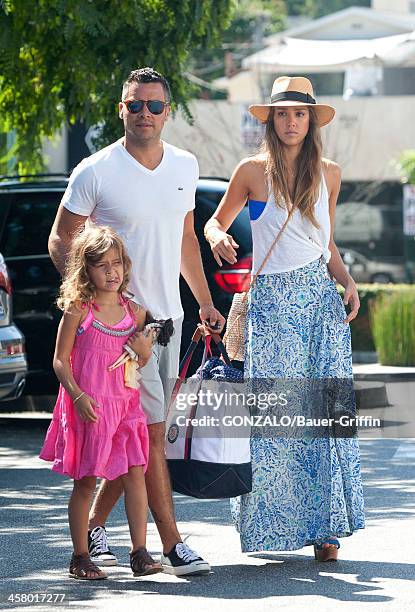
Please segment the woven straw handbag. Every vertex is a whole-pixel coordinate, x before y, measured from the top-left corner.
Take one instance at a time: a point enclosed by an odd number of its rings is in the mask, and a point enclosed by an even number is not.
[[[248,295],[268,260],[274,247],[278,241],[288,222],[293,212],[294,208],[292,206],[285,222],[279,231],[261,265],[253,278],[247,291],[234,294],[230,310],[228,314],[225,333],[223,339],[226,350],[231,360],[244,361],[244,352],[245,336],[247,313],[248,299]]]
[[[230,310],[228,314],[225,333],[223,339],[224,344],[231,360],[244,361],[244,342],[247,312],[247,302],[248,292],[243,292],[234,294]]]

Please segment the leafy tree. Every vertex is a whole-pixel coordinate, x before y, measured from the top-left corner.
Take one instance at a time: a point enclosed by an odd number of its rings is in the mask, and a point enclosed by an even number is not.
[[[225,69],[225,53],[230,52],[232,55],[235,69],[239,69],[242,59],[265,45],[261,43],[263,38],[284,29],[284,22],[286,13],[284,0],[238,0],[235,12],[229,28],[225,31],[219,45],[207,50],[199,49],[192,53],[189,69],[197,76],[210,80],[223,76]]]
[[[6,155],[16,160],[15,169],[21,173],[39,170],[42,166],[41,143],[43,137],[50,137],[66,123],[84,122],[88,125],[103,124],[98,143],[101,147],[120,135],[121,125],[117,117],[115,103],[119,99],[122,83],[131,70],[139,66],[152,66],[169,78],[176,109],[179,105],[189,117],[187,103],[195,89],[182,75],[190,51],[199,46],[205,48],[218,42],[222,31],[228,27],[235,4],[233,0],[89,0],[0,0],[0,132],[16,131],[15,145]]]
[[[311,16],[316,18],[336,12],[353,6],[370,7],[371,5],[371,0],[311,0],[310,4],[314,5],[314,12],[311,13]]]
[[[309,4],[311,0],[285,0],[286,9],[289,16],[294,16],[309,15]]]
[[[402,151],[398,163],[398,168],[400,172],[403,181],[413,185],[415,185],[415,149],[411,149]]]
[[[371,0],[285,0],[287,11],[288,14],[293,16],[298,15],[304,15],[313,18],[317,18],[354,6],[371,7]]]

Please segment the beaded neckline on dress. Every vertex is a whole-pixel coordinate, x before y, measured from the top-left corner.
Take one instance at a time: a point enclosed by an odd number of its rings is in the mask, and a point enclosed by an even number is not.
[[[96,318],[93,312],[92,307],[99,311],[100,310],[95,303],[88,304],[89,312],[87,316],[77,330],[76,335],[79,336],[83,334],[90,326],[106,334],[114,336],[129,336],[135,329],[135,323],[132,315],[129,311],[127,301],[125,300],[120,301],[126,312],[124,316],[120,321],[113,325],[106,324]],[[126,328],[119,327],[126,319],[130,319],[133,323]],[[85,304],[81,307],[85,308],[87,304]]]

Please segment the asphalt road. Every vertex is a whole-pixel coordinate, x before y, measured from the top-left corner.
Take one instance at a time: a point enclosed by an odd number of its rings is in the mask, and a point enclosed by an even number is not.
[[[182,579],[162,574],[143,579],[132,577],[128,565],[128,529],[122,503],[114,509],[108,526],[111,546],[119,557],[120,566],[108,569],[111,578],[103,582],[88,583],[68,579],[66,572],[72,548],[65,513],[72,482],[51,472],[49,466],[37,457],[44,433],[44,423],[0,423],[0,577],[0,608],[11,610],[81,610],[142,611],[162,609],[171,612],[229,610],[241,611],[286,610],[295,612],[317,608],[321,611],[345,610],[406,611],[415,608],[415,439],[361,439],[361,447],[367,521],[366,529],[343,541],[338,564],[319,564],[314,561],[311,547],[292,553],[241,554],[237,534],[231,524],[227,501],[201,501],[175,495],[175,506],[181,534],[213,565],[209,576]],[[149,522],[148,549],[157,556],[160,552],[160,544],[154,524]]]

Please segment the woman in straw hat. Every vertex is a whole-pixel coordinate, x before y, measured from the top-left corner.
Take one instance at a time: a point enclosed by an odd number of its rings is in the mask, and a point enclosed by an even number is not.
[[[232,175],[228,188],[216,212],[206,225],[205,234],[218,264],[236,262],[238,246],[227,230],[248,200],[253,240],[253,271],[255,280],[248,294],[248,307],[245,337],[245,377],[255,389],[269,387],[272,380],[284,378],[291,383],[302,381],[302,391],[294,397],[301,398],[303,412],[345,411],[354,416],[350,328],[348,323],[356,317],[360,305],[356,285],[344,265],[333,239],[335,208],[340,187],[341,171],[337,164],[322,157],[320,129],[333,119],[336,111],[330,106],[316,103],[311,83],[305,77],[284,77],[275,79],[270,103],[250,106],[250,112],[266,125],[262,153],[241,161]],[[231,508],[241,540],[242,551],[295,550],[313,544],[315,557],[319,561],[337,560],[339,539],[365,526],[358,442],[354,431],[335,436],[332,429],[322,433],[317,426],[310,431],[295,428],[283,436],[274,428],[271,436],[256,428],[251,437],[253,476],[253,492],[231,501]],[[338,383],[330,407],[321,399],[314,404],[305,389],[322,380]],[[334,278],[344,287],[344,304],[337,292]],[[343,304],[351,307],[348,315]]]

